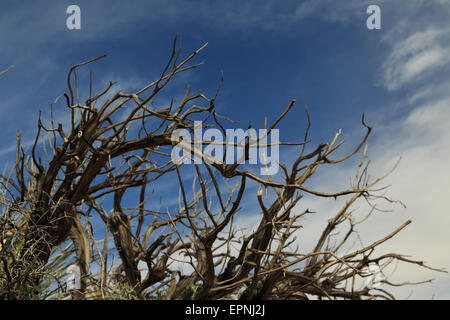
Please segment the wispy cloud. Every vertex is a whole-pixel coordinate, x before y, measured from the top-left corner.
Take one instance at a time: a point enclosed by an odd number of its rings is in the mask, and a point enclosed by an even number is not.
[[[404,85],[410,83],[420,80],[431,72],[442,66],[447,65],[450,61],[450,56],[448,53],[450,49],[449,29],[428,29],[430,30],[415,33],[404,40],[395,45],[392,52],[386,61],[383,66],[384,80],[384,85],[390,90],[398,89]]]

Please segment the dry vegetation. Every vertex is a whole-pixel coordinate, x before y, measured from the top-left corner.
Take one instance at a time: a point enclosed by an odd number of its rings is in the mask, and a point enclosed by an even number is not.
[[[376,203],[380,201],[394,202],[383,194],[382,177],[371,180],[368,174],[367,141],[372,129],[362,120],[366,133],[350,153],[340,157],[335,157],[343,143],[340,131],[328,142],[312,147],[309,138],[310,119],[307,112],[307,127],[301,141],[281,144],[299,151],[291,166],[280,164],[283,178],[258,175],[242,168],[241,164],[207,163],[184,165],[171,161],[172,132],[180,127],[193,131],[194,120],[199,120],[224,132],[226,118],[217,114],[215,107],[217,94],[210,99],[198,91],[192,93],[188,87],[179,105],[170,104],[164,108],[155,108],[152,102],[173,78],[200,65],[191,63],[205,46],[181,60],[181,49],[175,39],[169,61],[158,79],[134,93],[113,92],[114,82],[98,94],[92,94],[92,82],[89,97],[83,104],[78,100],[77,69],[105,57],[99,57],[72,67],[67,76],[67,92],[60,97],[57,103],[64,103],[71,121],[68,127],[55,123],[53,118],[47,126],[39,119],[35,142],[29,150],[22,149],[19,131],[14,170],[1,176],[0,259],[0,299],[62,298],[91,299],[306,299],[313,296],[328,299],[342,298],[347,299],[394,298],[388,290],[390,283],[378,290],[354,285],[364,274],[363,269],[374,263],[383,266],[400,261],[432,269],[420,262],[395,253],[375,255],[375,249],[404,229],[411,221],[390,230],[377,241],[358,249],[342,252],[360,222],[353,217],[353,203],[363,198],[372,206],[368,216],[377,210]],[[295,235],[308,226],[300,222],[311,211],[298,209],[305,194],[316,197],[346,198],[345,205],[330,219],[324,230],[317,230],[319,240],[311,252],[304,252],[295,245]],[[321,166],[333,166],[353,156],[362,157],[350,188],[330,193],[309,189],[306,184]],[[152,188],[157,189],[159,179],[171,174],[175,193],[179,192],[180,202],[177,210],[157,211],[148,203]],[[237,215],[245,213],[247,199],[256,197],[261,213],[258,226],[241,237],[235,222]],[[81,289],[75,292],[64,291],[65,269],[74,262],[81,270]],[[266,126],[269,131],[275,129],[295,104],[294,99],[273,123]],[[187,185],[182,173],[187,165],[196,177]],[[130,208],[129,192],[138,189],[138,204]],[[260,185],[257,194],[246,192],[250,182]],[[138,268],[138,262],[144,263],[148,271],[144,278]],[[180,264],[188,265],[189,272],[179,271]],[[114,253],[120,258],[114,262],[110,259]],[[202,150],[195,149],[193,153],[201,156]],[[338,227],[346,232],[334,234]],[[241,146],[248,147],[248,138]],[[212,141],[201,141],[205,146]]]

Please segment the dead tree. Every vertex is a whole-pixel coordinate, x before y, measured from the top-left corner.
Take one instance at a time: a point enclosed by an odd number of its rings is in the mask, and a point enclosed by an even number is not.
[[[374,256],[374,249],[393,237],[412,221],[405,223],[370,245],[345,253],[341,250],[356,231],[352,205],[359,199],[365,199],[371,206],[369,215],[377,210],[374,201],[393,201],[380,193],[385,188],[378,186],[385,177],[370,180],[368,175],[367,140],[372,129],[361,119],[366,132],[359,144],[349,153],[340,157],[334,157],[343,143],[340,130],[330,141],[311,148],[309,138],[310,118],[307,112],[307,127],[301,141],[278,144],[287,148],[296,148],[298,154],[290,167],[280,164],[283,175],[275,177],[261,175],[242,168],[242,160],[247,160],[252,137],[240,142],[224,142],[228,146],[244,148],[243,158],[233,163],[210,161],[200,146],[213,145],[213,140],[203,140],[192,143],[173,139],[173,132],[182,128],[194,134],[196,120],[219,130],[226,136],[224,121],[229,120],[216,112],[215,104],[222,80],[214,97],[209,98],[199,91],[191,92],[189,85],[179,104],[158,108],[153,105],[155,98],[177,74],[197,68],[202,63],[192,64],[193,59],[205,48],[206,44],[180,61],[181,47],[175,39],[169,60],[158,79],[134,93],[112,92],[113,81],[101,92],[93,94],[91,81],[89,97],[84,103],[79,102],[76,72],[81,67],[100,60],[103,56],[72,66],[67,77],[67,91],[56,100],[64,103],[71,120],[68,127],[58,124],[45,125],[40,116],[35,141],[30,151],[23,150],[18,132],[14,176],[2,176],[5,196],[3,217],[14,209],[21,217],[20,229],[26,230],[18,259],[12,263],[3,263],[9,284],[0,293],[1,298],[15,298],[12,294],[28,283],[39,284],[42,274],[31,270],[44,270],[55,248],[69,240],[73,243],[82,278],[79,298],[111,298],[115,291],[128,286],[136,299],[152,299],[156,297],[166,299],[305,299],[309,296],[332,299],[394,298],[388,291],[366,288],[355,289],[354,282],[364,276],[364,269],[372,263],[383,265],[400,261],[439,271],[396,253]],[[322,198],[347,198],[346,203],[327,224],[313,250],[306,253],[295,247],[295,236],[302,230],[301,219],[312,212],[301,208],[301,201],[306,195]],[[349,189],[329,193],[311,189],[305,185],[322,166],[336,165],[362,152],[362,158]],[[180,197],[179,210],[156,211],[149,207],[148,200],[151,188],[158,188],[158,181],[169,174]],[[257,200],[261,217],[256,229],[239,237],[236,217],[244,211],[249,198]],[[197,157],[206,161],[189,165],[172,160],[170,149],[180,143],[192,158]],[[127,209],[127,192],[140,187],[138,205]],[[195,174],[190,195],[183,179],[183,169],[188,166]],[[268,135],[295,105],[294,99],[271,125],[265,125]],[[100,217],[103,227],[94,231],[90,221],[95,216]],[[248,183],[260,185],[257,193],[248,194]],[[333,232],[342,227],[348,223],[348,229],[340,238]],[[146,263],[147,276],[142,278],[138,263]],[[190,272],[183,272],[175,267],[181,264],[189,266]],[[121,262],[113,264],[110,257],[115,251]],[[92,263],[99,267],[96,273],[89,271]],[[110,248],[110,235],[115,245]]]

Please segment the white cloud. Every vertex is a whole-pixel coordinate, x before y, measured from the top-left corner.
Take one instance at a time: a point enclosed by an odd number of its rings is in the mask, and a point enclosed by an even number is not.
[[[421,79],[437,68],[445,65],[450,62],[450,56],[448,52],[450,48],[450,43],[447,29],[431,29],[418,32],[401,41],[394,45],[393,50],[383,66],[383,71],[384,85],[390,90],[398,89],[407,83],[411,83]]]
[[[336,1],[330,0],[307,0],[299,4],[294,12],[294,17],[299,20],[315,15],[326,20],[335,21],[359,21],[358,16],[363,18],[361,21],[364,21],[365,10],[368,5],[365,1],[357,1],[353,0],[347,1],[342,1],[337,4]]]
[[[374,126],[375,135],[369,144],[369,152],[372,162],[369,172],[370,176],[375,178],[383,175],[392,168],[401,155],[402,159],[399,166],[383,185],[391,185],[387,195],[406,204],[406,209],[399,205],[380,203],[380,208],[393,210],[392,212],[375,214],[365,223],[357,227],[364,246],[382,238],[394,230],[410,218],[413,222],[395,237],[387,242],[377,251],[378,255],[390,252],[408,255],[411,259],[423,261],[429,266],[450,270],[450,256],[447,251],[450,241],[450,204],[449,200],[450,186],[450,134],[448,127],[450,116],[450,93],[445,94],[438,88],[431,87],[418,99],[419,103],[401,119]],[[434,283],[415,286],[389,287],[398,299],[412,298],[419,299],[450,299],[450,291],[447,285],[450,279],[449,274],[436,272],[413,265],[400,263],[395,271],[392,267],[384,271],[391,282],[398,283],[405,281],[416,282],[435,278]],[[307,208],[316,212],[305,217],[302,221],[303,228],[299,230],[297,243],[302,254],[312,250],[328,220],[337,213],[344,199],[322,199],[307,196],[299,202],[298,211],[302,212]],[[360,160],[358,155],[344,166],[334,167],[319,171],[313,182],[313,189],[331,192],[347,187],[356,170],[355,161]],[[237,219],[237,225],[251,227],[256,225],[260,218],[259,212],[252,215],[250,211]],[[357,217],[362,217],[369,210],[363,201],[355,205]],[[354,250],[363,246],[357,241]]]
[[[447,253],[450,242],[450,234],[448,230],[450,223],[450,205],[448,198],[450,187],[450,166],[448,160],[450,156],[450,133],[448,129],[448,119],[450,119],[450,97],[445,97],[437,101],[423,104],[415,109],[404,119],[392,124],[388,134],[382,134],[380,139],[372,149],[374,160],[378,165],[378,170],[387,164],[393,162],[398,155],[403,155],[403,160],[397,171],[390,177],[389,181],[392,185],[391,192],[407,205],[404,215],[413,219],[413,224],[396,240],[387,245],[385,250],[397,250],[423,260],[436,267],[450,267],[450,257]],[[448,289],[438,287],[444,283],[448,283],[450,279],[448,275],[420,271],[415,268],[398,269],[401,275],[410,279],[424,278],[428,277],[437,279],[435,285],[424,286],[415,292],[415,298],[431,298],[432,294],[438,289],[443,292],[436,292],[436,298],[448,298],[450,294]],[[376,228],[381,229],[382,225]],[[395,136],[391,132],[396,132]]]

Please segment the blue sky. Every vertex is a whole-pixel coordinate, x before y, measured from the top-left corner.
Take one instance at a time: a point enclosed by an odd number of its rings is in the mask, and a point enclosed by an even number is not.
[[[1,1],[0,13],[0,71],[14,64],[12,70],[0,77],[0,125],[4,131],[0,139],[0,159],[4,165],[13,162],[17,129],[22,129],[25,143],[34,137],[39,109],[48,114],[50,103],[65,90],[66,75],[71,65],[106,53],[108,57],[92,65],[95,91],[101,91],[109,80],[119,81],[120,90],[136,90],[157,77],[168,58],[174,35],[181,36],[185,55],[207,42],[208,46],[196,60],[207,60],[201,68],[178,79],[168,92],[177,98],[188,84],[201,89],[209,96],[213,96],[223,71],[224,83],[217,102],[219,112],[239,121],[245,129],[250,121],[254,127],[263,127],[265,116],[274,120],[293,98],[297,99],[296,107],[283,122],[280,138],[284,141],[300,137],[305,127],[304,104],[311,112],[313,142],[329,141],[338,129],[342,127],[348,146],[356,143],[363,132],[360,122],[361,114],[365,112],[367,122],[375,128],[369,143],[369,152],[374,164],[374,175],[389,167],[399,156],[403,157],[402,165],[392,178],[393,196],[406,202],[408,208],[383,217],[367,231],[379,237],[386,230],[410,217],[417,223],[391,247],[409,252],[437,267],[450,266],[449,244],[450,206],[444,199],[449,196],[450,184],[449,152],[450,84],[450,0],[362,1],[358,0],[252,1],[184,1],[178,0],[156,1]],[[425,298],[450,298],[449,277],[407,268],[400,273],[413,278],[436,277],[435,284],[415,288],[412,297]],[[352,171],[352,162],[338,171],[319,175],[326,180],[316,183],[329,191],[347,181]],[[366,26],[366,8],[373,3],[381,7],[382,30],[368,30]],[[81,30],[67,30],[66,25],[66,7],[75,3],[81,7]],[[401,289],[400,297],[409,296],[409,289]]]

